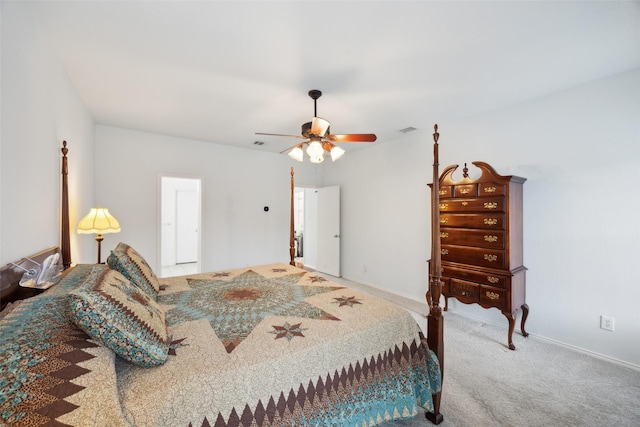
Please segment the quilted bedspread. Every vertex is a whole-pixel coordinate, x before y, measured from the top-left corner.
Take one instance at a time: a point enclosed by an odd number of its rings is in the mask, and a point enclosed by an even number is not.
[[[426,348],[426,341],[412,316],[402,308],[332,282],[314,274],[283,263],[159,280],[164,287],[156,298],[165,313],[171,342],[168,359],[163,365],[149,368],[130,364],[90,339],[70,321],[68,292],[83,282],[89,266],[76,266],[56,285],[39,296],[25,301],[0,320],[0,425],[186,426],[368,426],[416,415],[419,407],[432,410],[432,394],[440,391],[440,373],[436,356]]]

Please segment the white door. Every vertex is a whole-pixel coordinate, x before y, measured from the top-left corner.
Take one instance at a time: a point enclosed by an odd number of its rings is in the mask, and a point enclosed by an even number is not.
[[[318,225],[317,229],[318,249],[316,270],[333,276],[340,277],[340,186],[317,188],[317,201],[318,213],[317,217]]]
[[[184,191],[178,190],[176,193],[176,264],[197,262],[198,258],[197,250],[198,246],[198,215],[199,211],[198,204],[198,193],[195,191]]]

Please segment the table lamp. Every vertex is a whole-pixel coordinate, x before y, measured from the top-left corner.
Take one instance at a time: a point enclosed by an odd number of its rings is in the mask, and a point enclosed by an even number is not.
[[[103,239],[102,234],[111,233],[116,233],[121,231],[120,225],[116,219],[109,213],[108,209],[99,207],[97,208],[91,208],[90,213],[85,216],[80,222],[76,231],[80,234],[96,234],[95,240],[97,241],[98,247],[98,264],[101,264],[101,243]]]

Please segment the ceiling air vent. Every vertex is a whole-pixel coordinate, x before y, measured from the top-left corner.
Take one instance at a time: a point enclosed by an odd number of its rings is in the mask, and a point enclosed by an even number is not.
[[[404,133],[408,133],[417,130],[415,127],[410,126],[400,130],[400,132]]]
[[[261,146],[265,144],[265,142],[261,141],[254,141],[254,143],[252,144],[259,146]]]

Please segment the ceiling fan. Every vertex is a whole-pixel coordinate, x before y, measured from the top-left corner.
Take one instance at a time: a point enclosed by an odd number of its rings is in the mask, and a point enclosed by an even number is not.
[[[329,153],[334,161],[340,158],[345,152],[342,148],[338,147],[335,143],[349,142],[374,142],[377,138],[375,134],[331,134],[329,128],[330,124],[327,120],[317,117],[317,100],[323,93],[319,90],[310,90],[308,94],[314,101],[314,116],[311,122],[303,123],[301,131],[301,135],[293,135],[266,133],[257,132],[256,135],[282,136],[298,138],[307,140],[286,149],[281,152],[282,153],[289,151],[288,155],[295,160],[302,162],[304,155],[303,147],[307,147],[307,154],[312,163],[321,163],[324,159],[324,155],[325,151]]]

